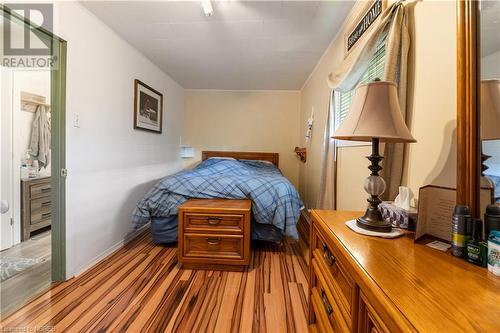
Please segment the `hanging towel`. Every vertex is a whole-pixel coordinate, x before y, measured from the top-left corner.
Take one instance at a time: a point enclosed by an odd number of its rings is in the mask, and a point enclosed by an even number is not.
[[[33,120],[32,126],[31,137],[29,147],[31,154],[33,158],[38,160],[39,168],[46,168],[49,163],[50,159],[50,152],[51,136],[50,121],[48,116],[46,107],[39,105],[36,110],[35,116]]]

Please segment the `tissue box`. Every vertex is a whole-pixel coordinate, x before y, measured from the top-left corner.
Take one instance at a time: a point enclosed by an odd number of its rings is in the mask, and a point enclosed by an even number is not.
[[[417,215],[417,210],[413,208],[409,210],[405,210],[394,205],[395,203],[388,201],[380,203],[379,208],[383,218],[389,220],[395,228],[396,227],[406,229],[414,231],[416,227]]]

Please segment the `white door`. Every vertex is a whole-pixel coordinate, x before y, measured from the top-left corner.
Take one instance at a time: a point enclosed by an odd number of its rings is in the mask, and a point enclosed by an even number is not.
[[[12,206],[14,201],[13,192],[13,165],[12,122],[12,72],[4,67],[0,67],[1,72],[0,85],[1,100],[0,107],[0,198],[3,202],[3,206],[9,206],[9,209],[4,209],[4,211],[0,216],[1,227],[0,230],[0,251],[12,246],[14,242],[13,211]]]

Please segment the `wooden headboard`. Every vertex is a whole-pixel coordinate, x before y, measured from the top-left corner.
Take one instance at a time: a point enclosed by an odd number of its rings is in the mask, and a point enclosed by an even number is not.
[[[234,158],[238,160],[261,160],[268,161],[272,163],[277,167],[279,167],[279,153],[255,152],[244,152],[222,151],[202,151],[202,161],[212,157],[229,157]]]

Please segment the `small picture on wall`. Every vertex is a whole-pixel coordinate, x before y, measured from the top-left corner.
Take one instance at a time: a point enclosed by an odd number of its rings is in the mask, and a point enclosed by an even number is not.
[[[135,92],[134,103],[134,128],[161,133],[162,131],[163,105],[163,95],[157,91],[140,81],[136,79],[134,91]]]

